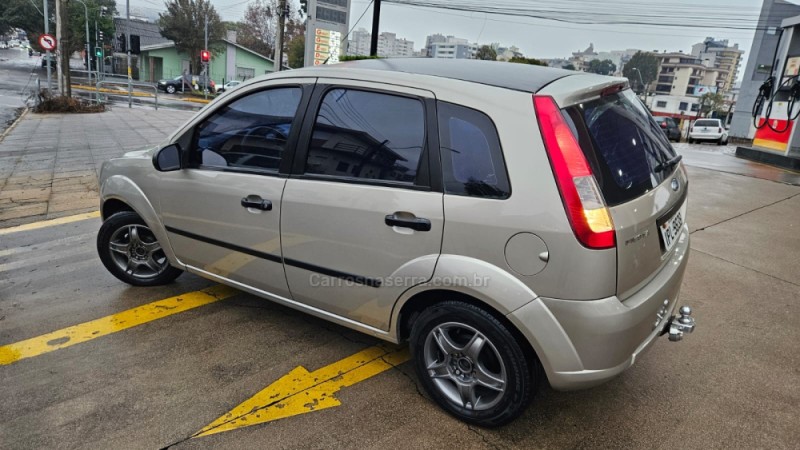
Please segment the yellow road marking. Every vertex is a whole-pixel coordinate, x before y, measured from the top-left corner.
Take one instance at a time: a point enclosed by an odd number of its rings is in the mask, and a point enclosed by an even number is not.
[[[239,291],[225,286],[218,285],[209,288],[156,301],[118,313],[25,340],[0,347],[0,365],[7,365],[23,359],[40,355],[88,341],[165,317],[224,299],[235,295]]]
[[[0,235],[3,235],[12,233],[37,229],[79,221],[89,219],[100,217],[100,211],[94,211],[92,212],[69,216],[66,216],[54,219],[47,220],[30,223],[12,227],[0,229]]]
[[[196,433],[191,437],[200,437],[297,415],[338,406],[342,403],[332,395],[342,388],[347,387],[379,374],[411,359],[407,348],[392,348],[379,344],[312,372],[299,365],[293,370]]]

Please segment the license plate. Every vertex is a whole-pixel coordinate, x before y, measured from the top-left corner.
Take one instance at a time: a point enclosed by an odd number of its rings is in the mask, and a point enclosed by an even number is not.
[[[665,252],[669,252],[674,246],[685,222],[686,208],[686,203],[685,201],[681,208],[671,217],[667,221],[660,225],[660,232],[664,244]]]

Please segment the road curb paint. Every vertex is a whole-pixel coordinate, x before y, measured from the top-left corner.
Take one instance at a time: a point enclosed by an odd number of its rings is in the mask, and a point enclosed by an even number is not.
[[[68,347],[121,331],[152,321],[231,297],[240,292],[232,288],[220,285],[216,285],[209,288],[180,295],[156,301],[118,313],[58,330],[42,335],[0,347],[0,365],[8,365],[20,360],[40,355]]]
[[[76,215],[66,216],[54,219],[50,219],[6,228],[0,228],[0,235],[4,235],[19,232],[26,231],[64,224],[100,217],[100,211],[95,211]]]
[[[407,347],[398,348],[387,345],[377,345],[366,349],[348,357],[312,372],[300,365],[256,394],[194,434],[192,438],[207,436],[218,433],[338,406],[342,403],[332,395],[339,390],[370,378],[405,362],[411,359]]]

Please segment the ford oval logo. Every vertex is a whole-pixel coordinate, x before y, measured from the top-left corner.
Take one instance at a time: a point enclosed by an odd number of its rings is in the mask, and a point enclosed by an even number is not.
[[[673,178],[671,182],[671,187],[673,191],[678,191],[680,186],[680,184],[678,180],[674,178]]]

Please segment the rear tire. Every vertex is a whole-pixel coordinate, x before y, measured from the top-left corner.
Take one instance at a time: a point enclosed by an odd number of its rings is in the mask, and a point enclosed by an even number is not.
[[[97,248],[99,256],[103,264],[110,273],[122,281],[135,286],[155,286],[167,284],[175,280],[184,271],[171,266],[160,244],[153,233],[136,213],[131,211],[123,211],[112,215],[101,226],[97,239]]]
[[[171,85],[168,85],[166,88],[166,92],[170,94],[174,94],[176,91],[176,90],[175,86]]]
[[[691,138],[689,138],[688,141],[689,144],[694,144],[695,141]]]
[[[529,361],[519,343],[509,329],[490,313],[474,305],[458,301],[446,301],[430,307],[422,312],[415,321],[411,330],[410,347],[417,375],[428,395],[443,409],[460,420],[484,427],[496,427],[509,423],[520,415],[531,401],[539,380],[538,361]]]
[[[716,142],[717,145],[720,146],[724,145],[726,143],[723,140],[722,136],[721,138],[719,138]]]

